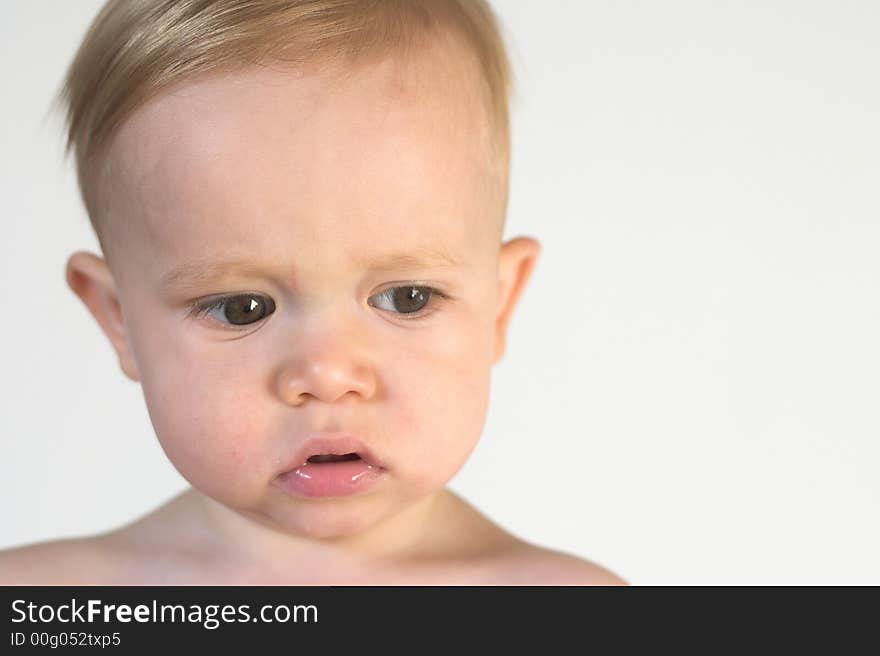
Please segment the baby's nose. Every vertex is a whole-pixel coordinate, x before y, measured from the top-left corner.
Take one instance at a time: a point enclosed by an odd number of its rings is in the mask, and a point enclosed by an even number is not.
[[[278,394],[289,405],[301,405],[310,397],[329,403],[337,402],[348,394],[355,394],[365,399],[373,395],[375,387],[375,380],[372,370],[367,366],[353,361],[343,355],[337,356],[312,354],[296,356],[284,365],[278,377]]]

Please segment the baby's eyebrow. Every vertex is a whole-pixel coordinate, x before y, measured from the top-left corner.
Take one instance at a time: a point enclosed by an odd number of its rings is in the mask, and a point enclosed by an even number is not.
[[[253,260],[239,257],[217,258],[210,256],[204,256],[197,259],[174,267],[162,277],[160,285],[163,290],[184,291],[202,286],[219,279],[232,276],[275,277],[285,281],[295,280],[295,267],[290,265],[284,270],[258,264]],[[367,270],[376,271],[399,269],[451,269],[461,265],[461,260],[442,249],[424,249],[359,257],[354,260],[355,265]]]

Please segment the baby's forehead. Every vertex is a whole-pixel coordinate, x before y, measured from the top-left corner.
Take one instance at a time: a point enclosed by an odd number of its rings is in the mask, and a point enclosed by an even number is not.
[[[136,111],[117,133],[110,150],[115,189],[126,191],[131,204],[153,213],[217,212],[221,209],[253,213],[270,212],[296,199],[300,212],[352,211],[345,201],[357,204],[361,212],[384,214],[404,212],[411,224],[425,220],[427,212],[445,212],[459,217],[488,184],[487,130],[478,99],[465,93],[453,95],[429,91],[433,88],[416,81],[409,87],[398,66],[390,60],[342,77],[330,73],[308,75],[267,67],[205,76],[178,86]]]
[[[134,150],[137,164],[147,157],[166,160],[221,156],[226,152],[238,157],[238,149],[253,149],[268,142],[284,146],[284,139],[306,145],[318,139],[326,150],[334,144],[331,138],[337,135],[357,144],[368,145],[370,135],[381,136],[384,140],[411,137],[434,140],[434,146],[453,142],[465,157],[489,139],[489,123],[478,85],[464,81],[478,74],[464,75],[462,71],[471,68],[461,61],[458,66],[427,55],[411,62],[402,62],[398,56],[349,68],[338,66],[314,70],[266,65],[206,73],[176,83],[135,111],[120,128],[111,145],[111,156],[123,158]]]

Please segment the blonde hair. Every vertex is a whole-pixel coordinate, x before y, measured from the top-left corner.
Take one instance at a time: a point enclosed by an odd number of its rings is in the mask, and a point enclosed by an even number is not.
[[[240,68],[270,60],[283,61],[295,66],[341,64],[418,51],[437,35],[452,35],[474,55],[479,66],[492,127],[492,147],[501,196],[500,222],[502,230],[507,207],[510,158],[509,102],[513,93],[513,79],[500,24],[486,0],[108,0],[94,19],[70,65],[55,101],[64,105],[66,137],[65,157],[74,149],[79,190],[98,240],[106,254],[96,199],[96,186],[110,140],[118,126],[139,107],[171,85],[208,70]]]

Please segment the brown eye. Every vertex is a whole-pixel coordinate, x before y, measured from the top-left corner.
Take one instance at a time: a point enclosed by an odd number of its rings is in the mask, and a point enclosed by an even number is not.
[[[275,305],[271,298],[250,294],[245,294],[220,298],[195,307],[196,316],[208,315],[214,310],[221,310],[212,316],[222,323],[226,323],[232,326],[246,326],[257,322],[274,312]]]
[[[265,301],[255,296],[238,296],[227,302],[224,314],[231,324],[236,325],[246,325],[259,320],[270,314],[272,310],[267,310],[267,305]]]
[[[390,288],[374,297],[386,302],[382,304],[376,306],[403,315],[418,313],[427,306],[432,296],[440,292],[430,287],[408,285]]]

